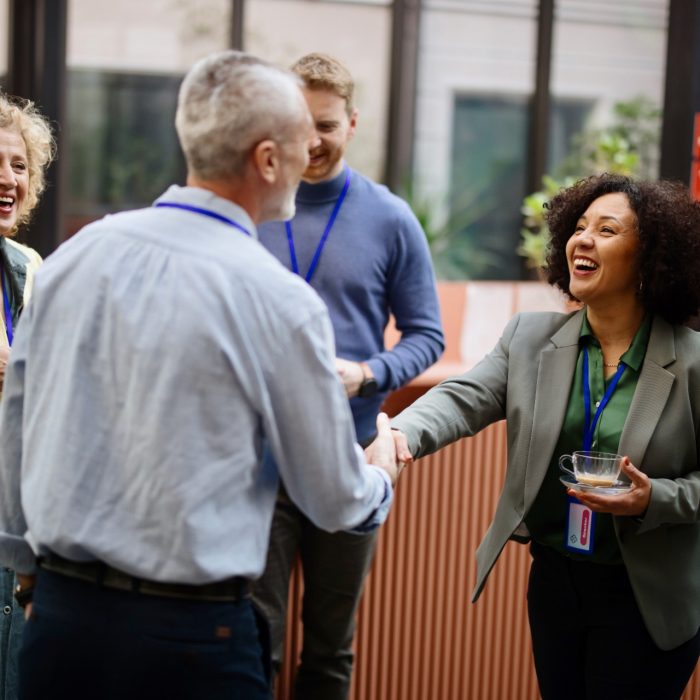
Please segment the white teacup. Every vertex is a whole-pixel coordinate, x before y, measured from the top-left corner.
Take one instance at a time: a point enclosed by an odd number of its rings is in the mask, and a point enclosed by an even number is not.
[[[559,460],[560,469],[574,477],[578,483],[585,484],[591,486],[609,487],[616,483],[620,474],[623,457],[619,454],[590,451],[575,451],[570,455],[566,454],[561,456]],[[565,466],[565,462],[570,462],[573,467],[573,471]]]

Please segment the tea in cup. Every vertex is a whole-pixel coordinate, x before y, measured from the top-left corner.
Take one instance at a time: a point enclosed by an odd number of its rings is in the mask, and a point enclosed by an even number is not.
[[[623,457],[617,454],[592,451],[575,451],[570,455],[566,454],[561,456],[559,460],[559,465],[562,470],[572,475],[578,483],[596,487],[610,487],[616,483],[620,474]],[[568,462],[572,464],[573,472],[564,465]]]

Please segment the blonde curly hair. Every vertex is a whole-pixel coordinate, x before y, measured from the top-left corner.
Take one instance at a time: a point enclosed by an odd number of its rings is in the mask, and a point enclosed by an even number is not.
[[[25,144],[27,152],[29,180],[27,195],[18,216],[18,225],[25,224],[29,221],[31,214],[45,188],[45,171],[55,154],[55,144],[49,122],[36,108],[33,102],[20,98],[9,96],[0,92],[0,128],[15,131],[20,134]],[[11,235],[17,233],[15,228]]]

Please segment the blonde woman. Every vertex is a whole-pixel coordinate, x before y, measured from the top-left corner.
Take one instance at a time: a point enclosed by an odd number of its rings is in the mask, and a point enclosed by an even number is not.
[[[20,226],[27,223],[45,187],[45,170],[54,155],[54,144],[48,121],[39,114],[31,102],[16,99],[0,94],[0,278],[2,289],[2,322],[0,332],[0,391],[4,379],[5,369],[17,324],[31,293],[34,272],[42,261],[36,251],[13,240]],[[17,658],[24,613],[13,597],[15,578],[11,569],[1,568],[0,573],[0,589],[2,612],[0,616],[0,700],[13,700],[17,694]]]

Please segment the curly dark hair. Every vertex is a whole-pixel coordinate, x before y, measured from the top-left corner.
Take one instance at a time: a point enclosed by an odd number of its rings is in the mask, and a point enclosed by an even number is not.
[[[545,272],[548,282],[557,286],[574,301],[569,288],[569,273],[566,255],[566,243],[573,234],[578,220],[594,200],[606,194],[617,193],[625,194],[636,216],[640,243],[636,262],[639,270],[640,289],[638,294],[646,310],[659,315],[671,323],[684,323],[700,309],[700,202],[693,202],[686,186],[679,182],[661,181],[638,181],[622,175],[604,174],[583,179],[557,194],[547,205],[546,219],[551,236],[547,254]]]

